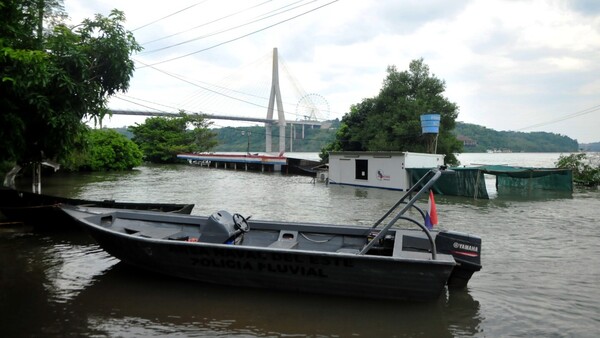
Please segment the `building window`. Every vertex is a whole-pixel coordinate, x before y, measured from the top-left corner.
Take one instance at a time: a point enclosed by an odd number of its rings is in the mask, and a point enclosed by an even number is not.
[[[368,180],[368,160],[362,160],[357,159],[356,161],[355,159],[355,178],[358,179],[364,180]]]

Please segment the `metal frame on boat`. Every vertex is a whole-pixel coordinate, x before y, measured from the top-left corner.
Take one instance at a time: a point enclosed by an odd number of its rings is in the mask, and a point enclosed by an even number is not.
[[[156,272],[183,278],[238,287],[254,287],[358,297],[425,300],[438,298],[446,285],[465,286],[473,273],[481,268],[480,259],[481,239],[476,236],[450,231],[430,231],[422,223],[408,216],[407,210],[414,208],[424,215],[415,203],[445,170],[432,170],[416,184],[379,220],[371,227],[362,226],[252,220],[226,211],[219,211],[207,217],[121,210],[93,214],[83,208],[64,206],[63,210],[86,228],[104,250],[126,263]],[[406,229],[393,226],[401,219],[417,225],[417,229]],[[381,229],[377,228],[386,219],[392,217]]]

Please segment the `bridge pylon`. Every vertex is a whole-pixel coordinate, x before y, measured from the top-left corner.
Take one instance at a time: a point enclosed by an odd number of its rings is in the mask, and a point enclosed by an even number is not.
[[[277,48],[273,48],[272,82],[267,115],[268,120],[273,120],[274,106],[276,102],[277,104],[279,133],[279,151],[281,152],[285,151],[285,132],[286,122],[283,107],[279,83],[278,60],[278,55]],[[265,131],[266,139],[266,152],[272,152],[272,123],[265,123],[266,133]]]

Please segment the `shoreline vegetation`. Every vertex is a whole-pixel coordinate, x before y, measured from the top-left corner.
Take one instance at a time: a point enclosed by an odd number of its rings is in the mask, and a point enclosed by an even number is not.
[[[483,153],[495,150],[503,152],[570,152],[587,151],[600,152],[600,142],[584,144],[580,144],[575,140],[563,135],[544,132],[533,132],[529,133],[509,131],[498,131],[477,125],[457,122],[455,132],[458,138],[463,144],[463,153]],[[218,152],[264,152],[265,146],[265,132],[263,126],[252,126],[250,127],[226,127],[210,129],[215,133],[219,144],[211,150]],[[293,145],[293,150],[287,152],[320,152],[324,145],[331,141],[334,137],[341,121],[333,120],[330,128],[325,129],[315,128],[306,128],[302,137],[302,131],[297,125],[296,136],[293,140],[288,136],[285,137],[288,148],[291,140]],[[129,138],[133,137],[126,127],[113,128]],[[273,129],[273,140],[278,139],[279,133],[278,129]],[[290,134],[290,126],[286,130],[286,136]]]

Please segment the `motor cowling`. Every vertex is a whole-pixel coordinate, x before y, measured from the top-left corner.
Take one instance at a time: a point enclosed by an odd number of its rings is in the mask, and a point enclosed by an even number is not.
[[[228,211],[221,210],[212,214],[204,225],[200,227],[201,240],[205,242],[218,243],[223,243],[235,237],[239,233],[236,229],[233,217]]]
[[[437,234],[435,241],[438,253],[451,254],[454,258],[457,264],[448,282],[448,286],[459,287],[465,287],[474,272],[481,270],[481,238],[474,235],[452,231],[442,231]]]

